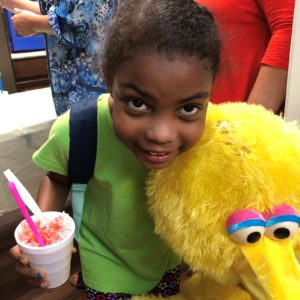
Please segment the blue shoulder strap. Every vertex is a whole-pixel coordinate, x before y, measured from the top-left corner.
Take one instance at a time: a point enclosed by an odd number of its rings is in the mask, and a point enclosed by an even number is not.
[[[73,104],[70,110],[70,145],[69,156],[68,175],[72,183],[78,183],[87,184],[90,179],[93,175],[96,160],[97,136],[97,102],[98,98],[94,97],[84,101],[80,101]]]

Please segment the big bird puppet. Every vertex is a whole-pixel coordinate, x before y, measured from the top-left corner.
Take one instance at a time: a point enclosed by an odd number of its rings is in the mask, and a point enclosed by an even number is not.
[[[149,198],[149,209],[154,219],[156,231],[196,273],[184,283],[180,295],[171,297],[171,299],[218,300],[300,300],[300,268],[297,259],[297,252],[300,248],[299,226],[300,222],[300,132],[295,123],[288,122],[259,106],[242,103],[229,103],[221,105],[211,105],[208,112],[206,129],[202,138],[195,147],[179,156],[168,168],[151,173],[148,181],[147,190]],[[146,297],[137,297],[136,299],[149,299]]]

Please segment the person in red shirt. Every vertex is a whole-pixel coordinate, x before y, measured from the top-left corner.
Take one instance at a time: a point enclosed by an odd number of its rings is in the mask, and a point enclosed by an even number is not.
[[[215,0],[194,0],[198,3],[207,7],[214,15],[220,31],[222,41],[221,60],[221,68],[212,88],[211,98],[211,102],[216,103],[245,101],[252,103],[260,104],[267,108],[277,112],[283,107],[286,93],[287,72],[289,60],[290,45],[292,28],[294,7],[294,0]]]

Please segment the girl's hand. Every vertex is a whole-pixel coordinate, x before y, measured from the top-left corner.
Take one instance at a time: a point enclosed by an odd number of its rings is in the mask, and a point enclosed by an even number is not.
[[[48,283],[45,279],[45,273],[41,271],[33,269],[30,266],[29,261],[27,256],[23,254],[18,245],[15,245],[15,246],[11,248],[9,252],[11,256],[15,259],[16,263],[16,267],[15,269],[18,274],[30,284],[37,287],[46,288],[48,287]]]
[[[14,25],[15,30],[21,35],[24,36],[30,36],[38,33],[35,28],[36,19],[39,15],[36,14],[32,12],[26,10],[22,10],[17,8],[15,8],[13,12],[14,14],[11,18],[12,21]]]

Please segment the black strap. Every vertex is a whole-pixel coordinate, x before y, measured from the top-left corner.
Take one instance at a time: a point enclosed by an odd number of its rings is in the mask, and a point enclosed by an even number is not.
[[[73,183],[80,183],[87,184],[90,178],[93,176],[96,158],[97,142],[97,97],[75,103],[71,106],[70,113],[70,147],[69,156],[68,175],[72,182]]]

